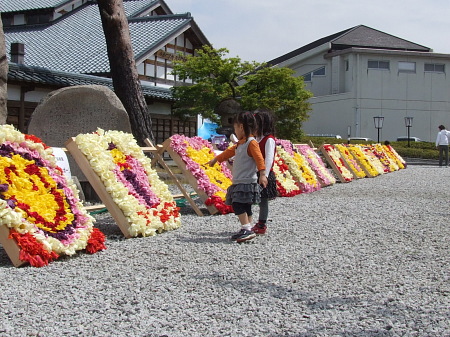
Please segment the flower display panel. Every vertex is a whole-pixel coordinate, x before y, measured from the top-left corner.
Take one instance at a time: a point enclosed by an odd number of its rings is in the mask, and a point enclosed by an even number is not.
[[[325,144],[319,148],[326,159],[341,182],[349,182],[353,180],[354,176],[347,166],[345,161],[340,151],[337,150],[334,145],[329,144]]]
[[[157,173],[151,166],[151,160],[143,152],[132,135],[121,131],[106,131],[99,129],[95,133],[78,135],[74,140],[77,147],[87,160],[91,168],[101,181],[103,187],[121,212],[126,222],[125,227],[129,232],[124,235],[133,237],[142,236],[152,236],[163,231],[177,229],[181,224],[179,210],[166,184],[160,180]]]
[[[360,147],[363,152],[366,156],[372,165],[377,171],[379,174],[383,174],[389,172],[389,168],[385,166],[375,154],[373,151],[373,147],[369,145],[360,145]]]
[[[347,146],[350,152],[357,161],[360,166],[365,172],[368,178],[369,177],[374,177],[379,175],[380,174],[380,170],[377,170],[378,169],[373,166],[373,162],[372,158],[367,156],[363,150],[361,146],[355,145],[349,145]],[[384,169],[381,170],[382,171],[384,172]]]
[[[62,255],[74,255],[77,251],[84,250],[92,254],[106,248],[104,244],[105,236],[98,229],[93,227],[94,220],[84,209],[79,199],[79,192],[74,183],[66,178],[62,171],[57,165],[51,149],[35,136],[22,134],[9,125],[2,125],[0,131],[0,226],[6,226],[9,230],[9,239],[14,240],[19,249],[19,265],[23,263],[29,263],[33,266],[38,267],[44,266]],[[6,241],[1,241],[4,246]]]
[[[214,206],[220,214],[225,214],[233,212],[232,207],[225,204],[225,198],[227,189],[232,183],[232,175],[230,170],[227,166],[227,162],[217,163],[212,167],[204,165],[215,157],[214,149],[211,143],[199,137],[187,137],[183,135],[173,135],[170,139],[170,151],[171,156],[175,155],[179,156],[185,166],[185,168],[195,179],[194,188],[199,190],[203,193],[197,193],[201,196],[206,196],[204,201],[207,206]]]
[[[403,158],[399,155],[393,147],[389,145],[383,145],[383,148],[386,154],[393,160],[394,160],[397,165],[398,165],[399,169],[403,169],[406,168],[406,163]]]
[[[360,166],[353,156],[349,151],[346,146],[345,146],[341,144],[334,144],[335,148],[341,153],[341,155],[351,171],[354,174],[355,178],[362,178],[366,177],[366,173],[364,171]]]
[[[302,193],[299,183],[295,180],[290,171],[288,166],[278,152],[275,155],[273,169],[276,179],[277,191],[279,196],[284,197],[292,197],[301,193]]]
[[[399,170],[399,167],[395,161],[390,158],[384,149],[383,145],[379,144],[373,144],[371,145],[371,149],[374,154],[379,160],[385,168],[385,172],[391,172]]]
[[[336,179],[327,168],[324,163],[320,157],[309,145],[303,144],[297,144],[295,146],[298,152],[304,156],[308,162],[310,166],[316,174],[317,177],[321,183],[322,186],[328,186],[336,183]]]
[[[311,169],[306,160],[301,154],[293,151],[291,152],[286,151],[283,146],[278,145],[276,148],[278,153],[288,166],[289,170],[292,175],[299,183],[300,188],[303,193],[307,193],[315,191],[321,188],[321,186],[313,170]]]

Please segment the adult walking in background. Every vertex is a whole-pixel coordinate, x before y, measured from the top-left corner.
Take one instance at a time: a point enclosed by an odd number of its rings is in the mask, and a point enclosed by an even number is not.
[[[445,155],[445,166],[448,166],[449,162],[449,143],[448,139],[449,131],[447,131],[444,125],[439,125],[439,130],[440,130],[437,135],[436,142],[436,146],[439,150],[439,166],[442,167],[444,153]]]

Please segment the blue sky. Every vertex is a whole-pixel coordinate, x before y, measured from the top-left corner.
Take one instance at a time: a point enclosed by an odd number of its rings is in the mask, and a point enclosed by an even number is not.
[[[370,0],[259,0],[165,0],[174,13],[190,12],[205,35],[215,48],[225,47],[230,50],[230,57],[239,56],[242,60],[263,62],[270,60],[323,37],[361,24],[431,48],[436,52],[450,54],[450,0],[380,0],[376,1]]]

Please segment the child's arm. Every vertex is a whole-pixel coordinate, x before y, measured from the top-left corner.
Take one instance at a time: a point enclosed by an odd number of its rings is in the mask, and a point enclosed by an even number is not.
[[[273,138],[269,138],[266,143],[265,146],[265,164],[266,168],[265,170],[266,176],[268,176],[273,165],[275,154],[275,150],[276,146],[275,141]]]
[[[265,187],[267,186],[268,182],[265,172],[266,167],[265,166],[264,159],[260,150],[259,145],[256,141],[257,140],[252,140],[249,145],[247,153],[254,159],[257,167],[257,171],[258,171],[260,175],[259,180],[259,184]]]
[[[233,147],[228,148],[224,151],[208,162],[204,165],[214,166],[218,161],[220,163],[228,159],[233,157],[235,154],[235,152],[237,145],[231,146]]]

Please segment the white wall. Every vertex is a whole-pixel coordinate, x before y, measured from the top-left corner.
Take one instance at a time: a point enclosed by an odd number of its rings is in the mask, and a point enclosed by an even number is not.
[[[348,50],[329,54],[325,51],[327,44],[280,64],[292,68],[298,77],[325,65],[325,76],[312,77],[311,82],[306,82],[306,88],[312,92],[314,96],[310,101],[312,108],[310,120],[304,123],[304,133],[325,134],[339,134],[343,137],[347,136],[347,128],[351,126],[351,136],[368,137],[377,140],[377,133],[373,120],[373,116],[385,116],[384,123],[379,140],[394,140],[400,136],[405,136],[407,132],[403,117],[410,116],[414,117],[411,135],[427,141],[435,141],[438,125],[443,124],[450,128],[450,60],[450,55],[396,51],[368,50]],[[390,70],[368,69],[368,60],[390,61]],[[424,63],[445,64],[445,73],[424,72]],[[416,62],[416,73],[399,72],[398,61],[405,62]]]

